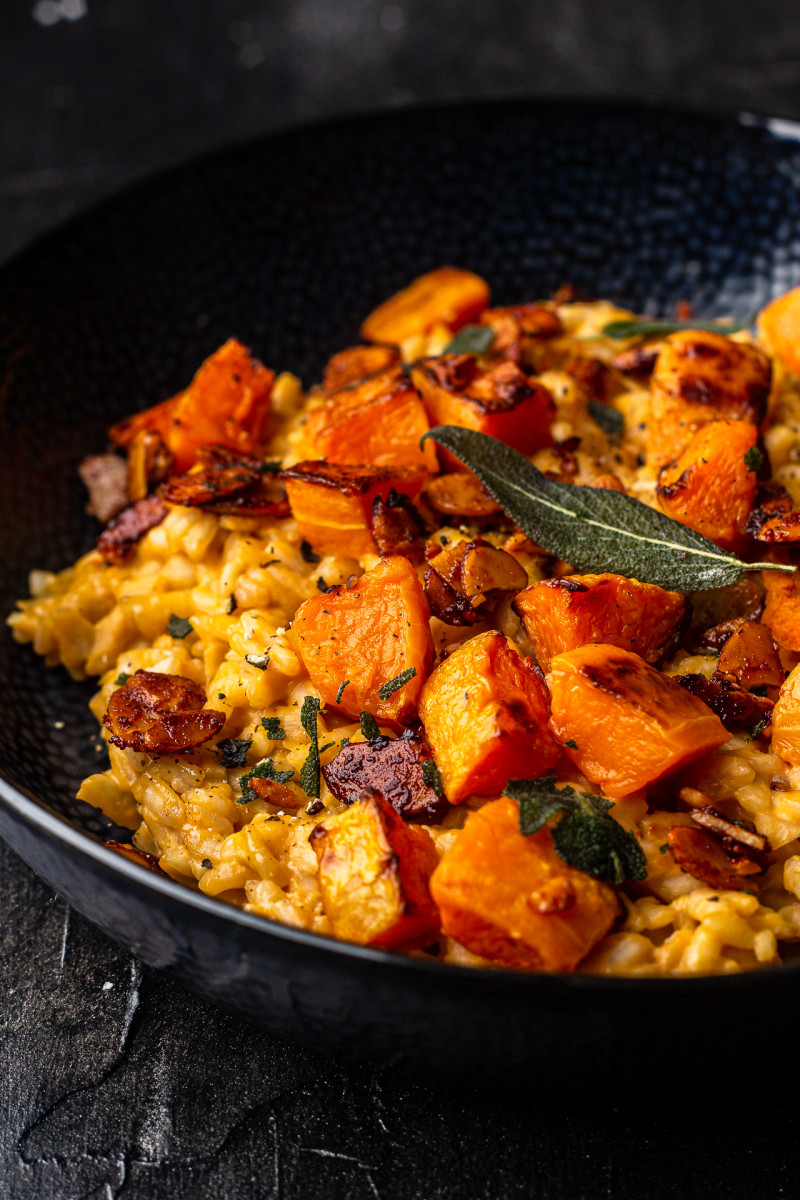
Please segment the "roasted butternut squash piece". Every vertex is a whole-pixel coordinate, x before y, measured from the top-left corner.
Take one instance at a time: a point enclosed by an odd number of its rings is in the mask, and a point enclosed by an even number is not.
[[[772,751],[793,767],[800,766],[800,666],[796,666],[781,686],[779,698],[773,711],[772,722]]]
[[[663,341],[653,373],[651,389],[652,400],[648,434],[647,458],[653,466],[660,467],[676,458],[684,449],[696,431],[713,419],[732,418],[758,425],[765,414],[771,379],[771,366],[766,356],[754,346],[737,343],[719,333],[697,330],[675,332]]]
[[[800,585],[797,574],[790,575],[773,571],[762,571],[762,577],[766,592],[766,602],[762,617],[763,623],[768,626],[779,646],[787,651],[800,652]]]
[[[321,407],[310,414],[304,430],[304,452],[308,459],[327,458],[334,462],[349,464],[369,463],[373,467],[424,467],[433,474],[438,467],[435,448],[430,441],[420,448],[420,440],[430,427],[424,406],[402,368],[391,368],[368,378],[356,386],[333,393]]]
[[[800,288],[795,288],[774,300],[761,311],[758,320],[758,329],[762,340],[770,351],[783,361],[788,372],[800,376]]]
[[[572,867],[556,853],[548,827],[531,837],[520,833],[518,805],[504,796],[470,814],[465,826],[437,865],[431,880],[431,890],[441,916],[443,931],[489,962],[512,968],[571,972],[611,927],[620,909],[613,888]]]
[[[634,651],[648,662],[656,662],[670,649],[686,612],[686,601],[684,595],[612,574],[577,575],[545,580],[528,587],[517,595],[514,604],[544,672],[550,671],[551,657],[592,642],[601,642]]]
[[[361,328],[361,336],[367,341],[399,346],[408,338],[428,333],[435,325],[442,324],[455,331],[476,318],[488,306],[490,291],[485,281],[471,272],[452,267],[443,267],[418,277],[408,286],[385,301],[367,317]]]
[[[434,844],[426,830],[407,826],[386,800],[376,794],[358,800],[345,812],[325,819],[314,828],[309,840],[317,856],[322,904],[335,936],[358,944],[388,946],[411,943],[422,944],[439,930],[439,916],[430,894],[429,880],[438,860]]]
[[[745,690],[761,687],[777,687],[783,683],[784,675],[777,647],[767,626],[758,622],[742,620],[726,640],[721,650],[715,677],[729,679]]]
[[[321,389],[329,394],[355,385],[374,374],[396,365],[400,359],[397,350],[387,346],[353,346],[334,354],[329,360],[325,368]]]
[[[511,778],[537,777],[556,763],[561,754],[548,729],[547,690],[533,665],[498,631],[488,631],[460,645],[435,669],[422,690],[419,711],[431,749],[441,772],[445,794],[451,803],[458,804],[471,795],[496,795]]]
[[[551,728],[581,772],[612,798],[623,797],[653,783],[685,764],[729,740],[730,734],[707,706],[672,679],[651,667],[638,655],[611,645],[591,644],[553,657],[549,679],[551,695]]]
[[[424,360],[412,367],[411,378],[422,398],[432,424],[461,426],[495,437],[525,454],[530,454],[551,443],[550,427],[556,413],[552,395],[542,385],[531,379],[512,361],[504,361],[484,371],[473,356],[454,354]]]
[[[339,464],[319,460],[299,463],[282,472],[292,513],[298,524],[299,533],[319,552],[355,558],[379,552],[370,528],[374,501],[379,497],[385,499],[392,489],[413,499],[417,497],[427,474],[424,468],[373,468],[348,464]]]
[[[341,586],[328,593],[312,596],[298,608],[292,626],[293,643],[325,705],[334,707],[355,719],[365,710],[386,724],[402,725],[415,715],[418,700],[433,660],[433,645],[430,630],[430,611],[414,567],[402,556],[387,557],[350,586]]]
[[[748,460],[748,453],[756,444],[757,428],[747,421],[718,420],[707,424],[696,432],[678,459],[661,469],[657,490],[659,504],[666,515],[711,539],[725,549],[736,550],[745,541],[745,524],[753,502],[756,486],[756,471]]]
[[[174,467],[177,473],[185,472],[192,465],[198,446],[213,443],[247,454],[257,452],[265,441],[268,425],[270,397],[275,374],[254,358],[244,346],[234,339],[230,339],[204,362],[185,391],[112,427],[109,433],[115,444],[127,447],[142,430],[156,430],[174,458]]]

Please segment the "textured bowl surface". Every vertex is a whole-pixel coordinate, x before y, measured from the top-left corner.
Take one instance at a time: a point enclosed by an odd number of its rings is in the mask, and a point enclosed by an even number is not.
[[[754,119],[731,121],[626,107],[520,102],[379,115],[274,136],[155,178],[54,232],[0,270],[0,511],[2,612],[25,592],[28,569],[62,567],[91,546],[95,533],[74,468],[85,453],[103,448],[109,423],[177,391],[209,352],[234,334],[274,369],[290,369],[312,383],[331,352],[355,340],[360,320],[374,305],[422,271],[450,262],[485,275],[499,304],[547,295],[564,281],[646,312],[670,313],[676,300],[689,299],[701,315],[747,316],[773,295],[800,282],[800,127]],[[501,1078],[560,1077],[568,1070],[592,1081],[631,1078],[664,1023],[688,1045],[711,1039],[720,1052],[741,1022],[788,1019],[800,983],[797,966],[708,980],[627,981],[462,971],[339,944],[249,917],[145,872],[101,847],[104,818],[73,799],[79,780],[103,760],[87,701],[93,689],[44,664],[7,634],[0,639],[0,834],[80,911],[138,954],[219,1002],[280,1033],[321,1045]]]

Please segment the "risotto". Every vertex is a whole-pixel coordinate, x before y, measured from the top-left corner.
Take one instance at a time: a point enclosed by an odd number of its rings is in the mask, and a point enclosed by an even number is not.
[[[722,323],[696,324],[685,305],[675,322],[652,322],[564,287],[549,301],[491,308],[486,282],[467,271],[441,267],[388,300],[364,321],[361,344],[336,354],[310,391],[291,373],[276,375],[233,340],[212,355],[182,393],[112,428],[113,452],[90,455],[80,468],[103,529],[96,548],[58,574],[37,570],[9,623],[14,637],[76,678],[98,677],[92,708],[108,746],[109,767],[84,779],[78,795],[132,835],[111,848],[210,897],[294,927],[452,963],[643,976],[733,972],[783,961],[800,935],[800,585],[794,571],[800,540],[800,295],[790,292],[761,313],[757,334]],[[604,540],[625,511],[640,533],[620,533],[618,562]]]

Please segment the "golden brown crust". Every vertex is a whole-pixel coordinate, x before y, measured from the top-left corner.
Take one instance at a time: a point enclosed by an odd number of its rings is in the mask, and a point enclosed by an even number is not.
[[[112,694],[103,722],[111,732],[110,741],[117,746],[148,754],[175,754],[187,752],[204,743],[220,731],[226,721],[223,713],[205,708],[206,698],[204,691],[191,680],[179,676],[139,670]]]

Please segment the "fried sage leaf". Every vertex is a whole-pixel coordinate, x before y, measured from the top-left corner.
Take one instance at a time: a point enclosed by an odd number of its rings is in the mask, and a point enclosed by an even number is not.
[[[601,335],[615,339],[624,339],[636,336],[664,336],[684,330],[694,330],[716,332],[726,336],[749,328],[753,323],[751,319],[738,323],[721,320],[688,320],[684,321],[656,320],[619,320],[608,323],[601,330]]]
[[[645,855],[633,834],[623,828],[609,812],[614,805],[604,797],[576,791],[570,786],[557,788],[555,776],[546,776],[535,780],[513,780],[506,785],[505,794],[518,802],[520,830],[526,837],[537,833],[558,813],[564,814],[552,829],[553,844],[560,857],[570,865],[597,878],[620,884],[626,880],[641,881],[647,877],[647,865]]]
[[[523,455],[498,440],[475,431],[455,426],[439,426],[424,434],[456,455],[479,479],[507,513],[532,540],[571,565],[577,573],[613,573],[673,590],[688,592],[727,586],[741,579],[745,571],[765,569],[793,572],[795,567],[772,563],[744,563],[701,535],[630,496],[615,491],[561,483],[545,476]]]
[[[451,354],[456,353],[478,355],[486,353],[492,346],[495,336],[494,332],[490,327],[472,324],[463,327],[451,340],[442,353]]]

